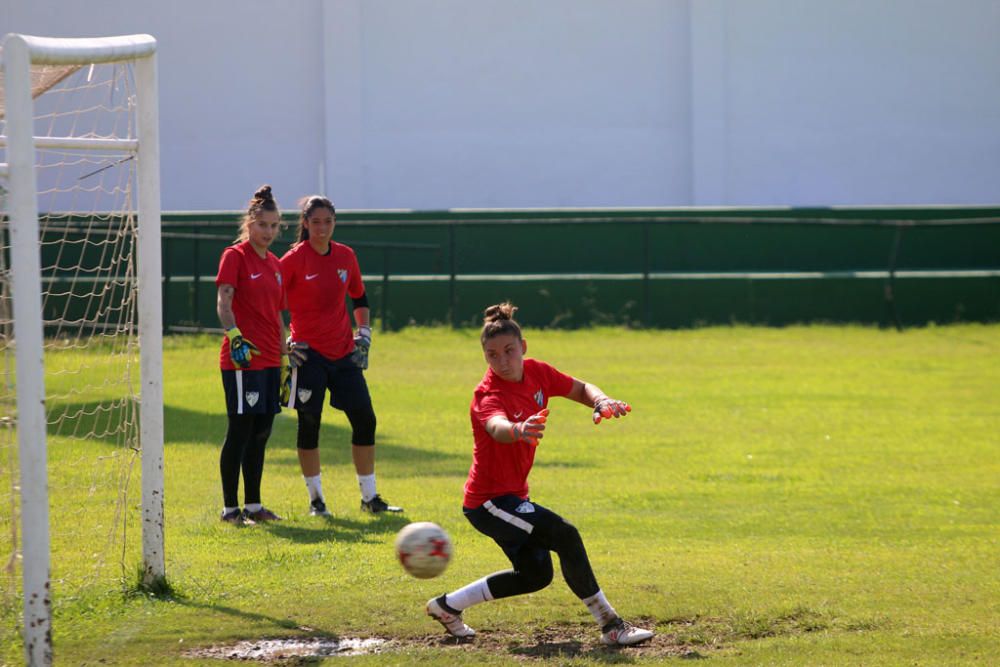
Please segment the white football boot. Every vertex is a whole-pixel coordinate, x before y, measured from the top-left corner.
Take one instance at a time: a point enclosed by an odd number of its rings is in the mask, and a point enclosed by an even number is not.
[[[601,640],[603,644],[614,646],[627,646],[636,644],[648,640],[654,636],[653,632],[648,630],[636,627],[620,618],[606,625],[602,630],[602,635]]]
[[[439,622],[451,636],[458,638],[470,638],[475,636],[475,631],[464,623],[461,614],[456,615],[449,612],[442,607],[437,598],[433,598],[427,602],[426,609],[427,614]]]

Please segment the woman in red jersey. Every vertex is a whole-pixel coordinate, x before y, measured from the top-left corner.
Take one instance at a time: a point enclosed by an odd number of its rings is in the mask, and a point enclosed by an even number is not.
[[[352,456],[361,493],[361,510],[374,513],[403,511],[384,501],[376,491],[374,454],[376,419],[369,392],[362,370],[368,368],[368,351],[371,345],[370,310],[356,256],[351,248],[332,240],[335,223],[335,207],[326,197],[312,196],[301,200],[298,242],[280,259],[291,318],[290,350],[304,359],[292,372],[288,406],[298,411],[297,449],[301,468],[310,497],[310,512],[314,515],[328,515],[320,481],[319,432],[326,390],[330,391],[330,405],[344,412],[352,428]],[[347,296],[351,297],[357,332],[354,336],[346,305]]]
[[[631,409],[626,403],[607,397],[597,386],[565,374],[543,361],[523,357],[528,346],[513,315],[516,308],[507,302],[487,308],[480,340],[489,369],[475,391],[470,410],[474,440],[473,461],[465,487],[463,511],[470,523],[480,532],[494,539],[510,560],[514,568],[488,575],[455,591],[427,601],[427,613],[442,624],[448,633],[456,637],[472,637],[476,633],[462,621],[462,611],[481,602],[534,592],[548,586],[553,576],[552,551],[558,553],[565,582],[592,614],[602,631],[601,642],[610,645],[632,645],[651,638],[653,633],[624,622],[609,603],[595,578],[579,531],[558,514],[530,500],[527,481],[539,441],[544,435],[549,397],[562,396],[593,408],[593,422],[625,416]]]
[[[280,313],[284,304],[279,260],[267,249],[279,233],[280,215],[269,185],[263,185],[254,195],[242,220],[238,240],[223,251],[216,280],[218,317],[226,333],[220,352],[220,363],[228,413],[228,427],[220,458],[220,464],[224,501],[222,520],[234,524],[252,524],[256,522],[281,520],[276,514],[261,504],[260,488],[267,441],[270,435],[274,417],[280,410],[279,400],[283,325]],[[244,480],[244,509],[238,507],[238,490],[241,468]]]

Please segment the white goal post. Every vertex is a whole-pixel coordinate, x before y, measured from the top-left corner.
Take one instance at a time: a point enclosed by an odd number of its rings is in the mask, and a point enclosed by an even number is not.
[[[93,150],[134,161],[135,193],[130,187],[125,197],[136,201],[130,214],[136,227],[134,273],[129,273],[126,290],[138,289],[136,300],[139,372],[138,438],[141,445],[142,498],[142,564],[144,581],[149,584],[165,576],[164,547],[162,342],[159,155],[156,42],[149,34],[87,39],[65,39],[9,34],[2,41],[3,101],[1,146],[8,162],[0,165],[0,178],[6,179],[7,223],[10,235],[9,270],[16,370],[16,433],[20,476],[23,585],[23,630],[26,659],[29,664],[50,664],[52,660],[52,602],[49,524],[48,449],[45,361],[47,322],[43,317],[43,281],[40,234],[36,150],[57,149],[79,152]],[[124,104],[136,119],[126,132],[67,134],[39,133],[35,109],[32,73],[42,66],[92,67],[99,63],[131,64],[135,89]]]

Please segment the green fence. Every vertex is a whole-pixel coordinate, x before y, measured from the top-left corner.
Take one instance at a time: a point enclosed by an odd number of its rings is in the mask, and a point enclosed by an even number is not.
[[[426,323],[475,324],[485,306],[508,298],[520,306],[519,318],[528,325],[574,327],[605,323],[657,327],[679,327],[736,322],[775,325],[803,322],[858,322],[900,327],[935,322],[1000,320],[1000,207],[954,208],[732,209],[521,210],[487,211],[347,211],[338,213],[335,239],[356,248],[375,316],[386,329]],[[165,324],[172,331],[217,327],[214,278],[220,252],[234,238],[240,213],[172,213],[164,215]],[[272,249],[281,256],[296,232],[293,217],[287,217],[288,227]]]

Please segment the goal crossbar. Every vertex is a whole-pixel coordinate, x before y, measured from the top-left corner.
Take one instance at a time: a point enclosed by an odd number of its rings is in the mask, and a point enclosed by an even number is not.
[[[15,43],[22,43],[34,65],[82,65],[141,59],[155,55],[156,39],[147,34],[92,38],[56,38],[17,34],[9,34],[4,43],[5,48]]]

